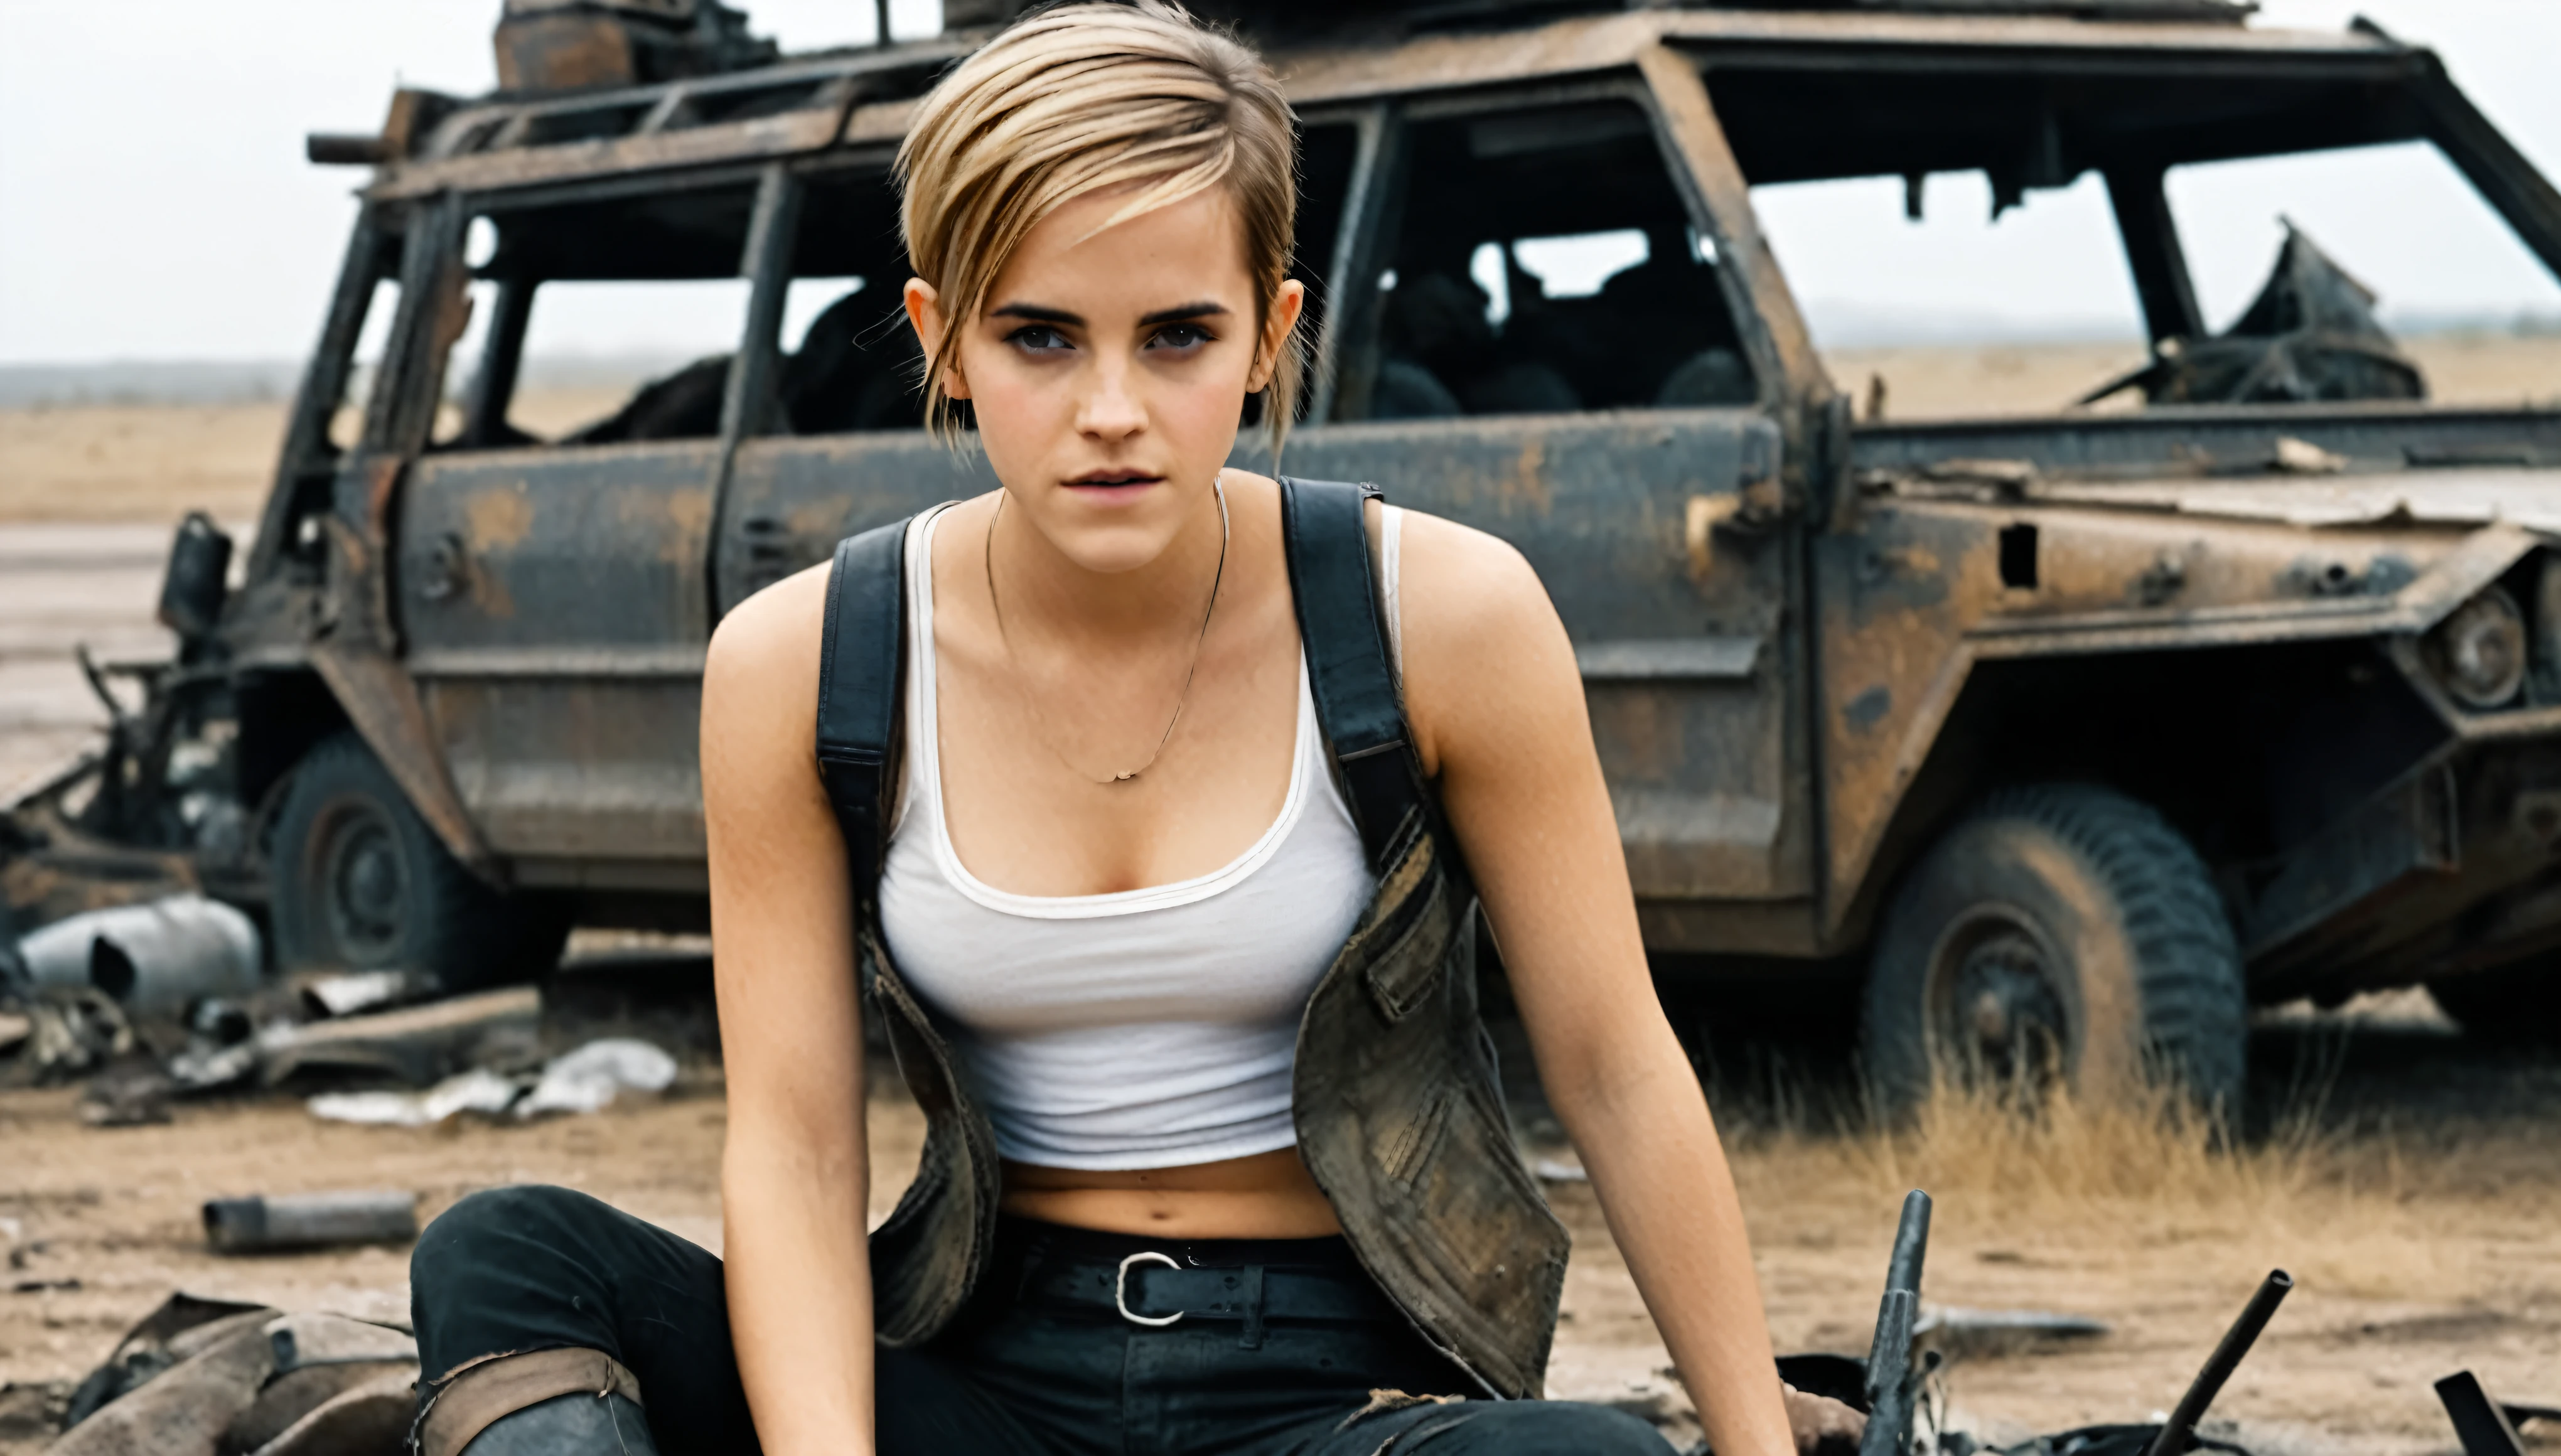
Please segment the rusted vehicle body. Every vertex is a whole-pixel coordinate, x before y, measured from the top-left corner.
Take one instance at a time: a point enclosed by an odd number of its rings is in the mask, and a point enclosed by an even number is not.
[[[2112,1077],[2160,1054],[2211,1096],[2238,1094],[2245,1003],[2430,982],[2470,1020],[2554,1014],[2537,960],[2561,933],[2561,412],[2309,400],[1910,424],[1859,420],[1817,356],[1751,193],[1775,181],[1983,171],[1999,198],[2103,175],[2150,333],[2165,359],[2206,334],[2162,178],[2192,162],[2415,140],[2436,146],[2547,267],[2561,271],[2561,198],[2466,99],[2433,56],[2365,26],[2334,35],[2260,29],[2213,0],[1904,5],[1663,8],[1506,22],[1501,6],[1267,40],[1305,126],[1301,268],[1313,286],[1314,387],[1281,468],[1384,483],[1392,500],[1479,526],[1517,544],[1542,574],[1577,644],[1644,930],[1669,975],[1794,977],[1807,997],[1865,997],[1870,1056],[1903,1087],[1950,1063]],[[162,677],[162,733],[215,746],[186,754],[136,741],[96,789],[21,806],[63,845],[118,841],[191,856],[209,887],[266,909],[288,962],[413,965],[461,982],[542,960],[568,924],[699,925],[706,885],[695,729],[705,643],[723,613],[850,534],[992,481],[916,428],[889,162],[918,95],[970,39],[962,34],[615,87],[397,98],[381,135],[318,144],[375,166],[240,585],[194,596],[185,662]],[[598,425],[546,441],[509,420],[527,320],[565,280],[746,278],[735,351],[664,381]],[[1608,230],[1641,232],[1647,256],[1583,296],[1544,296],[1519,243]],[[1468,269],[1491,244],[1508,283],[1499,329]],[[351,395],[351,354],[388,309],[381,363]],[[780,323],[804,298],[839,295],[795,343]]]

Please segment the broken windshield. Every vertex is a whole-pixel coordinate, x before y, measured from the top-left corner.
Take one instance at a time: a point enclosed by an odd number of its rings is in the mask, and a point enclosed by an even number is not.
[[[1945,68],[1816,76],[1711,69],[1706,79],[1753,188],[1754,207],[1834,379],[1873,417],[2038,412],[2094,401],[2108,406],[2421,399],[2513,404],[2515,368],[2473,369],[2467,351],[2544,351],[2561,363],[2561,280],[2424,132],[2442,101],[2370,84],[2351,87],[2337,61],[2290,75],[2222,75],[2109,56],[2067,86],[2023,69],[2003,75],[1976,58]]]

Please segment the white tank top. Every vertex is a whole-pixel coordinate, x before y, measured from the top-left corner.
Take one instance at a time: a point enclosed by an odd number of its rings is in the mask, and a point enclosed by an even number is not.
[[[1279,817],[1245,853],[1219,871],[1172,884],[1089,896],[1029,896],[985,886],[959,862],[942,813],[930,564],[939,508],[912,524],[906,549],[909,633],[904,783],[879,891],[883,936],[904,979],[948,1025],[969,1088],[989,1113],[1000,1157],[1038,1165],[1079,1170],[1135,1170],[1206,1163],[1292,1147],[1291,1087],[1295,1038],[1308,994],[1335,958],[1375,888],[1360,838],[1331,773],[1301,655],[1295,741],[1288,790]],[[1401,647],[1395,592],[1399,513],[1390,509],[1382,535],[1383,594],[1392,645]]]

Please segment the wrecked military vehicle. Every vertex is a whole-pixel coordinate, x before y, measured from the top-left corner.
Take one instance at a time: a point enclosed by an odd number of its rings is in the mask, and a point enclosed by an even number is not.
[[[1667,976],[1780,978],[1806,999],[1862,1004],[1868,1061],[1893,1096],[1916,1097],[1937,1069],[2111,1083],[2162,1065],[2226,1106],[2240,1097],[2249,1005],[2424,983],[2469,1026],[2553,1029],[2561,993],[2561,410],[2430,407],[2406,359],[2331,315],[2357,298],[2305,252],[2239,336],[2207,333],[2164,180],[2192,163],[2405,142],[2435,147],[2548,269],[2561,270],[2561,197],[2420,50],[2364,24],[2334,35],[2262,29],[2222,0],[1893,0],[1623,7],[1489,0],[1469,6],[1240,9],[1286,79],[1304,123],[1301,270],[1312,286],[1313,385],[1284,469],[1357,480],[1513,541],[1542,573],[1577,644],[1644,931]],[[314,156],[373,168],[245,569],[226,587],[228,543],[199,523],[178,539],[164,612],[185,643],[99,757],[19,803],[10,822],[25,863],[183,862],[208,890],[262,910],[287,965],[401,966],[470,985],[546,964],[570,924],[699,927],[706,897],[695,721],[706,640],[721,614],[854,532],[992,482],[918,428],[889,161],[918,96],[1004,4],[953,2],[939,38],[770,59],[697,0],[513,0],[506,91],[471,99],[402,90],[378,136],[314,138]],[[1981,172],[1998,200],[2102,177],[2155,352],[2137,408],[1921,423],[1858,419],[1816,354],[1753,191],[1782,182]],[[546,434],[516,409],[526,327],[567,284],[745,278],[734,348],[669,376],[592,426]],[[1541,241],[1615,231],[1640,240],[1639,258],[1589,289],[1552,288],[1525,263]],[[383,332],[379,364],[350,365],[369,324]]]

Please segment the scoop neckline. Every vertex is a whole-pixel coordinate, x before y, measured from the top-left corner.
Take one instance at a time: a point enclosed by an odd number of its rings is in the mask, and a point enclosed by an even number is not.
[[[958,502],[939,506],[921,525],[911,570],[922,572],[921,590],[911,592],[920,667],[916,712],[923,720],[918,767],[931,777],[931,845],[939,870],[957,890],[985,908],[1028,918],[1087,918],[1168,908],[1204,900],[1244,881],[1275,856],[1303,813],[1309,782],[1307,744],[1313,725],[1313,703],[1302,642],[1298,651],[1296,707],[1288,787],[1278,815],[1251,846],[1220,868],[1185,880],[1115,891],[1074,895],[1032,895],[1004,890],[981,881],[962,862],[949,835],[939,749],[939,661],[934,635],[933,539],[943,515]]]

